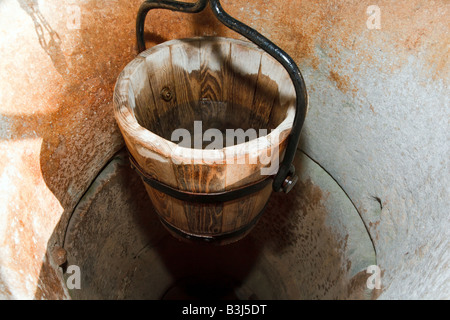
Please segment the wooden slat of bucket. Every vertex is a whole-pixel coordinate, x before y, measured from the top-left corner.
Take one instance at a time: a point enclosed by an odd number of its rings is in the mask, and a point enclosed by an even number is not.
[[[265,137],[259,137],[255,143],[251,145],[249,144],[241,144],[237,145],[232,148],[224,148],[225,160],[228,168],[233,168],[227,171],[226,178],[226,190],[230,190],[245,185],[255,182],[262,179],[260,169],[265,166],[261,162],[266,154],[271,156],[271,150],[273,146],[267,136]]]
[[[176,93],[176,97],[178,112],[188,123],[192,123],[196,120],[200,119],[199,115],[196,115],[197,102],[200,100],[201,87],[200,70],[200,41],[187,41],[180,44],[175,44],[170,47],[173,72],[175,81],[174,85]]]
[[[117,82],[114,93],[114,104],[116,117],[124,117],[117,122],[129,151],[140,165],[145,168],[146,173],[155,178],[173,187],[179,187],[173,171],[172,162],[170,156],[170,148],[167,142],[139,125],[135,119],[133,111],[137,109],[134,91],[129,78],[140,74],[136,72],[136,68],[142,65],[142,59],[134,59],[122,72]],[[161,153],[166,153],[166,156],[162,156]],[[123,121],[128,118],[130,121]],[[144,89],[145,84],[141,89]]]
[[[178,64],[186,70],[195,70],[200,69],[200,73],[185,71],[200,77],[200,79],[194,78],[194,84],[199,83],[200,87],[194,86],[192,89],[196,92],[184,94],[187,96],[190,95],[198,101],[204,99],[216,100],[220,101],[227,85],[226,66],[229,53],[229,42],[217,41],[212,40],[208,41],[202,41],[198,46],[190,45],[194,42],[189,42],[189,51],[185,48],[175,49],[173,45],[172,54],[176,51],[177,57],[182,57]],[[190,153],[195,160],[190,163],[180,163],[175,166],[175,170],[178,181],[179,189],[195,192],[217,192],[223,190],[225,183],[223,168],[218,166],[214,169],[210,164],[204,162],[201,156],[194,156],[198,154],[202,155],[200,150],[191,150]],[[211,116],[212,109],[207,109],[203,116]],[[196,52],[197,47],[200,53]],[[198,62],[197,57],[200,59]]]
[[[147,65],[144,57],[137,57],[134,61],[138,62],[135,68],[135,72],[129,76],[130,82],[134,92],[136,106],[135,111],[136,118],[141,125],[151,131],[156,132],[161,130],[156,107],[152,91],[151,84],[148,77],[148,72]]]
[[[145,185],[147,191],[154,207],[160,216],[173,226],[188,226],[188,221],[186,217],[185,210],[185,203],[169,196],[152,188],[147,185]]]
[[[243,144],[238,146],[236,154],[226,149],[225,152],[227,162],[233,162],[228,166],[233,166],[233,170],[227,171],[226,182],[226,190],[231,190],[237,187],[249,184],[265,178],[260,171],[262,166],[259,160],[261,151],[255,150],[251,151],[247,150],[246,145]],[[258,197],[265,197],[264,200],[267,200],[271,192],[267,193],[267,186],[266,188],[254,194],[235,201],[228,202],[224,204],[223,227],[223,232],[229,232],[240,225],[244,225],[250,222],[259,214],[262,209],[259,203]],[[272,144],[264,137],[257,140],[265,142],[266,147],[270,150]],[[244,164],[238,164],[241,160]]]
[[[154,100],[157,107],[157,112],[160,119],[171,119],[172,123],[168,123],[168,121],[161,121],[161,127],[164,133],[166,134],[170,132],[171,128],[179,128],[179,123],[180,115],[183,115],[177,107],[177,99],[175,89],[175,80],[172,66],[172,62],[170,58],[170,47],[166,46],[154,52],[146,57],[146,61],[149,73],[149,80],[151,84]],[[164,92],[170,92],[172,98],[167,101],[162,96]]]
[[[231,109],[228,115],[236,117],[238,114],[241,119],[242,123],[249,123],[250,113],[244,113],[239,109],[243,107],[250,109],[253,109],[253,104],[256,86],[261,63],[261,56],[262,52],[258,50],[251,50],[246,46],[235,44],[231,46],[231,60],[230,62],[233,75],[232,87],[230,99],[231,103]]]
[[[224,232],[230,232],[248,224],[253,218],[257,213],[254,213],[253,206],[255,201],[255,197],[260,193],[228,203],[224,205],[224,212],[222,230]]]
[[[179,164],[174,167],[176,175],[179,185],[179,189],[199,193],[206,193],[217,192],[223,190],[225,182],[225,167],[220,165],[216,166],[204,163],[201,159],[191,164]],[[189,233],[198,234],[210,234],[222,232],[222,225],[223,203],[212,204],[204,204],[184,202],[184,210],[189,223],[187,225]]]
[[[260,118],[262,122],[251,121],[256,128],[268,128],[269,125],[268,120],[271,114],[276,114],[279,118],[286,114],[286,108],[282,109],[279,104],[280,99],[279,94],[280,86],[285,86],[290,84],[285,81],[291,81],[287,73],[276,60],[259,50],[249,50],[248,46],[242,45],[237,45],[232,47],[232,68],[236,73],[233,79],[233,98],[236,101],[244,101],[251,108],[256,118]],[[227,178],[226,189],[229,190],[262,179],[259,169],[263,166],[259,162],[260,157],[267,154],[276,161],[279,158],[271,151],[272,145],[271,140],[261,141],[260,150],[249,152],[245,150],[239,151],[244,145],[235,148],[236,153],[234,159],[231,163],[245,163],[245,165],[237,165],[233,164],[233,172],[227,173]],[[233,160],[233,153],[226,149],[225,156],[229,165],[229,159]],[[239,114],[239,110],[235,110],[232,114]],[[244,121],[250,121],[248,118]],[[289,90],[288,93],[293,94]]]
[[[295,89],[291,80],[287,74],[287,73],[284,69],[277,72],[271,74],[271,78],[278,83],[279,95],[279,103],[280,105],[273,108],[271,113],[270,118],[273,123],[280,123],[285,119],[288,112],[289,111],[292,115],[291,119],[293,119],[293,115],[295,115],[295,101],[296,97],[295,93]],[[292,125],[284,126],[278,129],[282,132],[290,129]],[[281,136],[284,138],[284,135]]]
[[[188,85],[178,85],[178,90],[182,91],[182,96],[191,97],[197,101],[206,100],[221,101],[226,94],[229,78],[226,67],[230,44],[226,42],[207,42],[200,46],[198,55],[195,46],[190,46],[190,52],[186,52],[185,46],[178,49],[172,48],[172,59],[181,58],[176,62],[183,66],[183,70],[189,70],[189,81],[192,85],[192,75],[199,76],[199,87],[196,86],[196,78],[194,78],[194,87],[189,85],[194,92],[187,93],[183,91],[183,86],[187,90]],[[195,163],[177,164],[174,168],[178,182],[179,189],[195,192],[215,192],[223,190],[225,186],[224,167],[220,166],[213,167],[200,159],[196,159]],[[196,234],[212,234],[221,232],[223,204],[208,205],[185,202],[183,205],[185,213],[189,223],[187,224],[188,232]],[[220,111],[225,115],[225,110],[213,105],[208,104],[206,108],[202,108],[200,103],[201,110],[192,116],[202,119],[214,117],[220,117]],[[201,69],[198,74],[193,70]],[[198,107],[193,104],[193,108]],[[196,60],[197,56],[200,60]]]
[[[227,107],[227,103],[220,103],[221,102],[228,102],[231,95],[232,73],[229,66],[230,60],[230,48],[233,42],[214,39],[209,39],[211,40],[202,41],[201,46],[201,90],[200,101],[211,101],[220,102],[213,104],[209,104],[204,107],[200,104],[202,119],[219,118],[225,118]]]
[[[252,127],[265,128],[269,129],[269,119],[273,108],[278,108],[279,99],[278,94],[278,84],[270,76],[279,71],[279,64],[273,57],[266,55],[262,55],[260,67],[257,82],[257,87],[255,93],[252,109],[256,116],[251,120]]]
[[[175,171],[179,184],[179,189],[197,193],[209,193],[222,191],[225,183],[225,174],[226,168],[223,166],[218,166],[203,164],[201,163],[197,164],[177,164],[175,167]]]
[[[223,204],[199,204],[185,203],[185,208],[186,216],[188,220],[188,224],[189,232],[195,234],[209,235],[218,234],[222,232],[222,226]]]
[[[222,232],[232,232],[249,224],[258,216],[264,208],[272,191],[272,187],[269,183],[264,189],[245,198],[226,203],[224,205],[224,211],[222,223]]]
[[[256,214],[260,213],[264,208],[265,207],[272,192],[272,184],[269,184],[255,196],[254,211]]]
[[[242,144],[235,147],[233,151],[228,148],[225,149],[225,158],[229,167],[232,166],[232,170],[227,171],[226,180],[226,190],[231,190],[236,188],[259,180],[263,178],[260,172],[261,165],[259,161],[260,150],[248,150],[248,145]],[[231,232],[244,226],[252,222],[261,211],[266,203],[271,192],[271,185],[252,195],[233,201],[225,203],[223,217],[222,232]],[[258,73],[243,79],[238,75],[235,75],[233,84],[234,94],[235,96],[245,100],[242,96],[245,92],[241,93],[237,91],[239,81],[242,80],[246,83],[240,87],[245,88],[246,85],[249,91],[253,93],[257,87],[257,82],[260,66],[260,60],[253,58],[252,59],[258,61],[257,66],[253,66],[258,69]],[[247,103],[253,103],[255,97],[251,93],[246,101],[248,108],[254,106]],[[265,147],[270,148],[271,146],[268,140],[266,139]],[[234,112],[239,114],[239,109]],[[253,85],[250,81],[255,81]],[[244,121],[250,121],[249,118]],[[261,204],[261,198],[263,203]]]
[[[128,75],[126,78],[124,73],[125,69],[119,77],[116,83],[113,99],[114,101],[115,112],[118,114],[123,115],[124,111],[127,111],[134,116],[134,110],[132,110],[132,104],[135,105],[134,98],[134,93],[130,96],[129,92],[130,92],[131,85],[128,79]],[[119,126],[122,125],[122,121],[118,121]],[[132,93],[132,88],[131,91]]]

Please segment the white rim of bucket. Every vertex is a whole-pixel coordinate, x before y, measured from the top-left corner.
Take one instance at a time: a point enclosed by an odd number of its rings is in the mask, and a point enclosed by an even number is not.
[[[180,163],[218,164],[239,163],[237,159],[242,157],[257,158],[263,152],[273,158],[273,151],[277,152],[279,147],[289,135],[292,128],[295,115],[295,93],[292,82],[286,71],[286,76],[281,85],[292,86],[286,95],[293,98],[291,103],[287,106],[286,116],[283,121],[267,135],[247,142],[220,149],[212,150],[187,148],[179,146],[175,143],[162,137],[140,125],[131,109],[135,102],[133,98],[130,102],[130,90],[131,86],[130,77],[136,70],[137,65],[145,62],[146,58],[160,49],[171,45],[197,41],[206,42],[231,42],[247,47],[252,50],[257,50],[270,57],[267,53],[252,43],[246,41],[223,37],[199,37],[193,38],[170,40],[148,49],[141,53],[124,68],[117,79],[114,91],[114,113],[120,129],[138,140],[137,150],[143,157],[155,157],[147,151],[155,152],[162,157],[174,159]],[[278,63],[279,67],[284,70],[283,66]],[[267,152],[270,147],[271,151]]]

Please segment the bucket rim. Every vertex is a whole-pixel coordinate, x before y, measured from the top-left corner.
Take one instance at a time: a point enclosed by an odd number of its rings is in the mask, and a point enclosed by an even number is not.
[[[123,136],[134,137],[138,146],[137,151],[148,156],[146,149],[155,153],[164,158],[170,158],[180,163],[213,163],[217,164],[238,163],[238,159],[243,157],[250,158],[258,157],[264,152],[273,156],[273,151],[279,151],[280,146],[286,141],[292,129],[296,112],[295,105],[295,92],[292,90],[292,98],[288,104],[284,118],[271,132],[264,136],[242,143],[214,150],[208,149],[198,149],[183,147],[145,128],[139,124],[130,106],[136,103],[129,100],[130,78],[138,66],[154,53],[168,46],[199,41],[215,43],[220,42],[231,42],[249,49],[258,51],[274,59],[263,50],[251,42],[227,37],[207,36],[205,37],[193,37],[170,40],[154,46],[142,52],[129,62],[119,75],[114,88],[114,114]],[[292,83],[286,71],[286,79]],[[277,63],[280,69],[284,70],[283,66]]]

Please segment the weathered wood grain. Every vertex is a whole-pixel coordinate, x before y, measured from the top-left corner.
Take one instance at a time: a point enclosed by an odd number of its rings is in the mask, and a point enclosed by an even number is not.
[[[176,45],[170,46],[171,60],[175,82],[174,84],[177,100],[176,99],[179,116],[183,117],[183,122],[191,123],[195,120],[200,120],[199,114],[196,114],[197,108],[197,104],[200,99],[201,89],[200,64],[200,41],[189,41]]]
[[[231,95],[231,109],[228,113],[229,116],[234,117],[239,114],[242,124],[248,124],[250,121],[250,112],[242,112],[240,109],[244,108],[253,109],[253,104],[256,87],[261,64],[261,56],[262,52],[259,50],[249,50],[247,46],[233,45],[232,44],[230,57],[232,62],[230,63],[233,77]]]
[[[151,177],[180,190],[201,193],[221,192],[234,189],[266,178],[260,171],[282,157],[295,113],[295,93],[287,72],[271,57],[253,45],[243,41],[220,38],[197,38],[171,41],[147,50],[127,66],[119,77],[114,94],[114,112],[129,151],[140,165]],[[204,204],[180,201],[146,186],[149,195],[160,217],[170,225],[190,235],[215,236],[240,230],[254,220],[264,207],[271,194],[271,184],[254,194],[229,202],[214,204]],[[216,126],[220,129],[276,129],[274,133],[243,143],[216,150],[185,148],[178,146],[169,139],[173,130],[184,127],[192,131],[195,120],[203,121],[204,129]]]
[[[178,103],[175,88],[175,77],[173,72],[170,47],[163,47],[145,59],[146,61],[149,72],[148,74],[159,119],[171,119],[171,123],[167,121],[161,121],[160,123],[163,133],[168,134],[175,126],[175,128],[179,127],[180,120],[183,115],[177,107]]]

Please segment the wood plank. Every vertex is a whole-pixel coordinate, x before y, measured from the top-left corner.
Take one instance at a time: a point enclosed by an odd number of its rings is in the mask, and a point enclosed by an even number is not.
[[[253,110],[253,116],[250,121],[252,127],[268,129],[270,128],[270,117],[273,107],[280,107],[277,103],[278,101],[279,90],[278,85],[271,77],[274,73],[279,72],[280,65],[276,60],[267,54],[263,54],[261,60],[261,64],[258,76],[252,110]]]
[[[161,130],[152,90],[148,75],[147,65],[144,58],[141,58],[141,63],[137,65],[134,73],[129,76],[130,81],[135,98],[135,103],[136,105],[134,113],[139,124],[145,128],[156,133],[160,132]]]
[[[171,53],[172,65],[175,82],[175,87],[177,102],[178,113],[187,124],[189,124],[189,128],[193,124],[194,120],[201,120],[200,116],[197,112],[198,106],[198,102],[200,99],[201,89],[200,68],[201,70],[200,55],[200,41],[189,41],[187,42],[183,42],[171,46]]]
[[[272,108],[272,111],[270,117],[272,123],[276,126],[280,125],[284,121],[288,115],[288,110],[294,108],[295,110],[296,98],[295,89],[293,84],[286,70],[281,69],[277,72],[274,72],[271,77],[278,85],[279,93],[278,97],[279,105]],[[292,117],[292,115],[289,116]]]
[[[178,164],[175,173],[179,182],[179,187],[183,190],[187,190],[199,193],[204,193],[217,192],[223,190],[225,171],[225,166],[217,166],[205,164],[204,165],[188,164]]]
[[[230,63],[233,74],[231,101],[228,113],[231,117],[237,117],[239,114],[239,122],[245,124],[250,124],[250,116],[253,105],[254,98],[259,71],[261,64],[261,57],[262,51],[255,49],[251,50],[246,46],[234,43],[231,47],[231,59]],[[247,110],[243,112],[242,108],[247,108]],[[233,122],[232,118],[229,122]]]
[[[194,234],[201,235],[216,235],[222,233],[222,225],[223,203],[217,204],[197,204],[185,202],[185,207],[186,215],[188,223],[189,231]]]
[[[170,224],[176,226],[188,226],[188,221],[185,214],[185,209],[184,202],[177,199],[171,197],[152,188],[147,185],[144,185],[154,206],[159,215],[163,218]]]
[[[200,103],[201,117],[204,122],[208,122],[209,119],[223,119],[227,111],[228,103],[220,103],[230,101],[230,95],[232,74],[229,66],[230,52],[230,42],[215,39],[211,39],[206,41],[202,41],[200,50],[201,52],[201,89],[200,102],[207,102],[211,101],[214,103]]]
[[[170,47],[162,47],[146,57],[146,61],[148,69],[148,75],[157,111],[160,126],[163,132],[163,136],[171,136],[171,133],[174,129],[179,127],[180,121],[179,122],[180,116],[177,106],[177,100],[175,88],[175,82],[170,55]],[[164,93],[170,94],[172,98],[168,99],[163,98]]]
[[[175,174],[178,181],[178,189],[185,190],[197,193],[208,193],[222,191],[225,183],[225,167],[222,165],[216,165],[210,164],[200,161],[195,161],[191,164],[178,164],[174,166],[175,170]],[[210,234],[222,232],[222,223],[223,203],[213,204],[206,204],[185,202],[184,206],[190,232],[197,234],[206,233]],[[201,153],[201,150],[194,150],[198,153]],[[211,150],[212,154],[215,151]]]
[[[232,232],[245,226],[247,222],[251,220],[251,214],[254,201],[253,197],[249,197],[240,199],[234,201],[228,202],[224,204],[223,213],[223,224],[222,228],[223,232]]]

